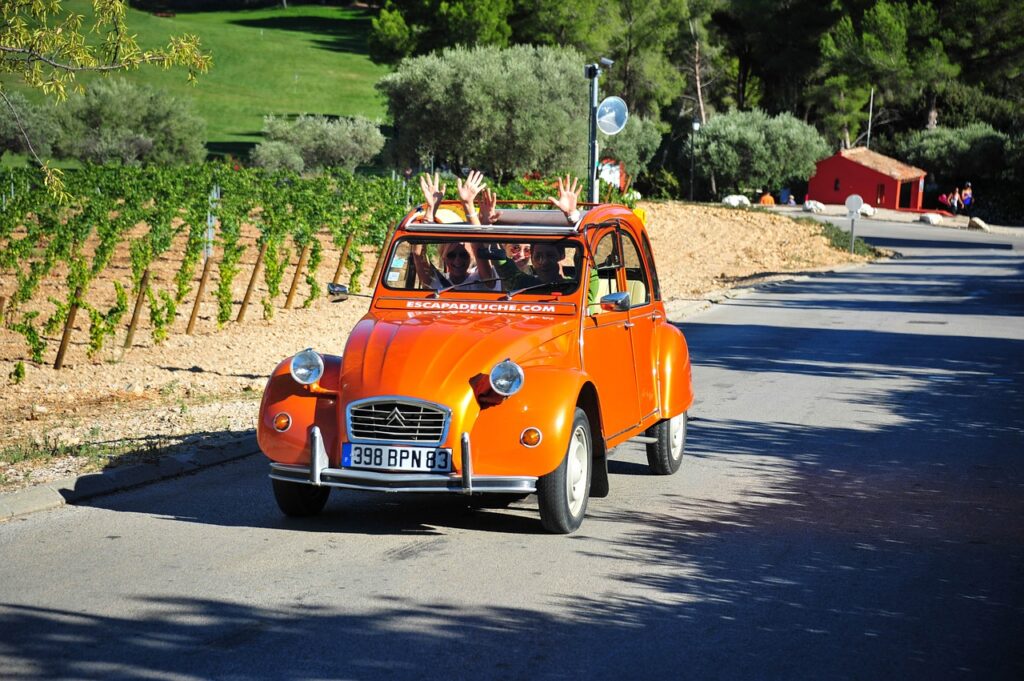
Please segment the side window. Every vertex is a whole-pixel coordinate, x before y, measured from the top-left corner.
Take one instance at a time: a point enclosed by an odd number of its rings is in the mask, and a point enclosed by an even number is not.
[[[590,314],[598,314],[602,312],[599,302],[602,297],[611,293],[619,292],[617,280],[617,273],[621,266],[621,260],[617,244],[616,233],[612,231],[603,236],[598,243],[595,253],[596,270],[589,283],[588,304]]]
[[[642,236],[642,245],[649,269],[652,285],[653,295],[655,300],[661,300],[661,295],[660,286],[656,270],[655,262],[649,240],[645,232]]]
[[[634,240],[627,232],[622,232],[623,262],[625,266],[626,280],[631,302],[631,306],[635,307],[650,303],[650,291],[644,265]]]

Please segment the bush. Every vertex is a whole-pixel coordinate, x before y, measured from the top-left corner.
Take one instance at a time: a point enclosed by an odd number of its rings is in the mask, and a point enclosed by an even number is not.
[[[960,128],[937,127],[931,130],[917,131],[897,137],[892,144],[896,156],[910,164],[926,170],[941,187],[951,189],[967,180],[999,181],[1007,162],[1007,156],[1010,150],[1010,139],[983,122]]]
[[[304,170],[314,171],[327,167],[342,168],[350,172],[374,159],[384,146],[384,138],[376,124],[364,118],[351,118],[329,119],[323,116],[313,116],[303,115],[292,121],[271,116],[265,117],[263,133],[266,141],[254,148],[252,157],[255,164],[272,170],[284,168],[300,172]]]
[[[16,153],[29,153],[29,148],[25,138],[26,133],[36,154],[41,158],[50,157],[53,144],[59,134],[59,128],[51,109],[28,102],[21,94],[13,92],[6,95],[11,105],[0,101],[0,155],[5,151]]]
[[[58,156],[96,164],[115,163],[126,165],[148,163],[168,165],[194,163],[205,159],[205,121],[194,112],[190,101],[175,98],[151,87],[132,84],[128,81],[103,79],[90,84],[85,93],[71,98],[57,111],[62,131],[55,151]]]
[[[396,72],[381,79],[376,86],[385,95],[396,133],[392,141],[392,154],[397,165],[416,166],[430,161],[455,168],[467,166],[487,170],[500,179],[535,170],[548,175],[568,171],[583,175],[587,165],[588,103],[587,81],[579,74],[583,56],[569,48],[518,46],[502,50],[496,47],[456,48],[403,61]]]
[[[302,156],[295,147],[288,143],[274,140],[264,142],[256,146],[252,152],[252,160],[255,165],[266,169],[272,172],[284,170],[300,173],[304,168],[304,162]]]
[[[745,112],[732,112],[710,118],[694,139],[697,174],[706,178],[713,172],[720,193],[744,193],[759,187],[774,189],[805,180],[813,174],[816,162],[830,154],[828,145],[815,128],[786,113],[771,117],[759,110]],[[700,184],[706,186],[707,180]],[[689,146],[684,153],[689,153]]]
[[[1017,188],[1024,173],[1022,162],[1024,155],[1024,138],[1014,139],[984,123],[976,123],[960,128],[937,127],[931,130],[917,131],[899,136],[886,144],[886,150],[902,160],[929,172],[924,205],[934,205],[937,194],[951,192],[954,187],[962,187],[966,181],[972,182],[976,203],[974,213],[988,220],[1019,222],[1024,216],[1024,204]]]
[[[656,121],[637,116],[631,116],[623,130],[615,136],[609,136],[599,133],[600,141],[600,157],[604,158],[609,156],[623,163],[628,174],[634,178],[647,171],[649,162],[660,145],[662,134]]]

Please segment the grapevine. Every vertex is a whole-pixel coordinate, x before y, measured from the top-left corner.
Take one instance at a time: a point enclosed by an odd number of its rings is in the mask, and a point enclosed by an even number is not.
[[[217,318],[221,327],[232,318],[234,282],[243,269],[242,260],[247,248],[241,239],[245,222],[259,230],[258,243],[267,245],[262,275],[267,291],[262,303],[264,318],[273,316],[294,251],[309,248],[304,270],[294,275],[309,288],[302,305],[309,308],[323,293],[317,276],[323,261],[326,238],[340,250],[352,237],[347,262],[350,287],[356,291],[365,265],[363,251],[380,247],[389,229],[409,210],[409,187],[402,179],[359,176],[337,169],[314,178],[213,164],[189,167],[86,167],[69,171],[65,179],[70,201],[57,206],[32,169],[17,169],[0,174],[0,274],[10,286],[1,293],[8,300],[2,316],[7,327],[24,336],[32,361],[42,362],[47,338],[57,332],[75,305],[90,315],[89,356],[94,357],[118,330],[146,272],[176,244],[184,244],[174,255],[176,268],[171,280],[160,284],[156,276],[141,294],[148,305],[152,336],[158,343],[167,337],[180,305],[193,293],[196,270],[206,239],[206,218],[210,188],[219,185],[224,193],[214,220]],[[113,284],[117,301],[104,311],[88,303],[88,292],[95,279],[108,270],[115,253],[128,251],[131,273]],[[68,272],[61,295],[48,297],[52,307],[47,318],[28,307],[55,268]],[[498,189],[503,198],[542,198],[554,192],[550,181],[517,181]]]

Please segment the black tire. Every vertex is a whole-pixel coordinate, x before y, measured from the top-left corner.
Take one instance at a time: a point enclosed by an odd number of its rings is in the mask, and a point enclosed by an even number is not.
[[[573,532],[580,526],[584,518],[589,497],[593,465],[593,450],[590,426],[586,413],[577,407],[566,453],[556,470],[538,479],[537,494],[541,521],[544,529],[551,533],[566,534]]]
[[[662,420],[647,430],[647,435],[656,438],[657,442],[646,444],[647,455],[650,471],[656,475],[671,475],[678,471],[683,458],[686,440],[688,416],[686,412],[671,418]]]
[[[316,515],[324,508],[330,493],[330,487],[291,482],[272,479],[274,496],[281,511],[288,516],[297,517],[306,517]]]

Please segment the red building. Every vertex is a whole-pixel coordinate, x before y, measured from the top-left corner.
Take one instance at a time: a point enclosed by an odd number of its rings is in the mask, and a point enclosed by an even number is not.
[[[843,204],[849,195],[858,194],[867,203],[878,208],[921,210],[926,171],[906,164],[863,147],[841,150],[834,155],[818,162],[815,173],[809,181],[808,194],[810,199],[829,204]]]

